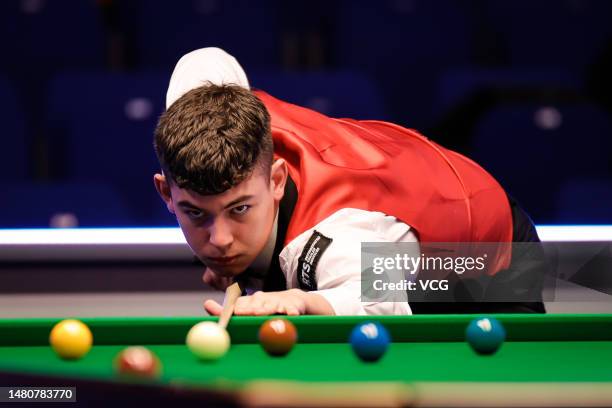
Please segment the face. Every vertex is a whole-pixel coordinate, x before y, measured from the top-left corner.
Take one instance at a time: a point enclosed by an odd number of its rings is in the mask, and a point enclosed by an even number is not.
[[[257,169],[244,181],[226,192],[216,195],[201,195],[190,190],[181,189],[173,183],[168,183],[163,175],[156,173],[154,180],[157,190],[171,212],[175,215],[188,244],[199,259],[217,275],[229,277],[235,276],[244,271],[255,259],[265,246],[272,230],[278,204],[283,195],[287,174],[286,162],[280,159],[273,163],[269,179],[261,170]]]

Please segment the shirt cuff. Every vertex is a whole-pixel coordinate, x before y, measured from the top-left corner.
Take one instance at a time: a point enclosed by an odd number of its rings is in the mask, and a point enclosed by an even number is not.
[[[349,288],[342,287],[325,289],[309,292],[320,295],[330,304],[336,315],[340,316],[361,315],[366,315],[365,311],[362,306],[359,296],[355,297],[354,291]]]
[[[353,291],[345,287],[338,287],[309,292],[321,295],[331,306],[334,311],[335,315],[341,316],[364,315],[411,315],[412,311],[407,301],[403,302],[361,302],[359,298],[355,298]]]

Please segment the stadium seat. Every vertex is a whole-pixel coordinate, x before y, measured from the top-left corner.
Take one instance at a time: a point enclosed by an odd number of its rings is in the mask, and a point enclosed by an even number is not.
[[[483,113],[500,104],[517,103],[546,100],[574,100],[581,99],[583,86],[581,78],[570,71],[558,67],[540,68],[486,68],[471,66],[472,67],[452,68],[445,71],[439,79],[433,111],[437,123],[430,133],[432,138],[445,146],[464,153],[469,152],[469,143],[474,127]]]
[[[442,114],[464,103],[477,92],[484,91],[494,91],[500,93],[535,92],[565,91],[579,93],[584,85],[579,76],[567,70],[558,67],[542,68],[496,68],[462,67],[448,69],[439,77],[437,93],[436,111]]]
[[[0,66],[15,71],[27,70],[31,74],[38,73],[42,70],[51,70],[73,67],[82,67],[97,68],[104,67],[106,60],[106,47],[104,26],[99,2],[78,0],[48,1],[40,0],[38,1],[14,1],[0,2],[0,47],[3,51],[3,57]]]
[[[91,182],[81,183],[24,183],[17,184],[10,183],[3,187],[3,198],[0,202],[0,228],[36,228],[59,227],[105,227],[129,225],[130,221],[129,213],[120,195],[108,184]]]
[[[468,54],[469,40],[467,10],[457,2],[446,0],[400,0],[376,2],[367,0],[345,0],[340,3],[337,34],[338,59],[340,64],[366,68],[384,73],[399,68],[423,64],[433,67],[436,63],[464,61]],[[396,76],[397,81],[403,79]]]
[[[271,66],[280,64],[280,44],[278,32],[277,0],[266,0],[254,2],[247,0],[207,0],[170,2],[163,0],[143,0],[130,2],[120,5],[131,8],[126,11],[133,35],[138,60],[141,66],[167,69],[171,69],[181,56],[188,52],[198,48],[214,46],[223,48],[238,59],[247,69],[253,66]]]
[[[393,119],[406,126],[423,129],[431,125],[433,118],[432,111],[437,79],[441,71],[448,66],[465,64],[469,61],[470,47],[468,10],[461,2],[442,0],[431,1],[423,0],[389,0],[377,2],[366,0],[341,0],[336,29],[335,55],[338,68],[360,70],[376,78],[379,82],[388,105],[392,108]]]
[[[473,158],[491,172],[526,209],[537,222],[553,222],[556,208],[555,202],[560,184],[565,180],[575,177],[600,177],[611,174],[610,151],[612,151],[612,123],[607,113],[587,104],[570,104],[551,106],[542,106],[537,104],[500,106],[485,114],[477,125],[472,143]]]
[[[11,82],[0,76],[0,108],[2,123],[2,150],[4,153],[0,162],[0,173],[8,177],[8,181],[17,181],[25,179],[27,175],[29,162],[28,157],[25,128],[24,115],[21,108],[21,101],[18,99]]]
[[[323,72],[288,72],[266,71],[264,72],[254,72],[249,76],[251,86],[261,89],[280,99],[316,110],[326,115],[334,117],[348,117],[358,119],[383,119],[387,116],[385,111],[383,99],[376,84],[367,77],[357,72],[347,71]],[[360,97],[355,97],[356,93]]]
[[[153,148],[153,133],[160,114],[164,109],[164,97],[169,76],[162,74],[107,74],[81,73],[77,74],[65,74],[54,78],[50,86],[47,112],[49,137],[56,172],[65,180],[85,182],[100,182],[109,183],[118,190],[129,206],[135,223],[148,223],[151,215],[151,205],[159,203],[151,178],[158,167]]]
[[[509,63],[515,66],[547,66],[554,65],[566,67],[581,72],[601,53],[606,42],[612,38],[612,29],[608,21],[612,13],[612,5],[609,1],[593,0],[574,1],[542,0],[535,2],[528,0],[493,0],[484,2],[486,9],[485,14],[491,25],[500,35],[509,54]]]
[[[556,201],[557,207],[556,218],[556,222],[567,224],[612,224],[612,178],[606,179],[572,179],[568,180],[561,185]]]

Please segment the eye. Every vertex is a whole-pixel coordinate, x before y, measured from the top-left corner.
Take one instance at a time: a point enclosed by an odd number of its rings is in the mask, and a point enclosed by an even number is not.
[[[189,218],[194,219],[198,219],[202,218],[203,214],[203,212],[198,210],[186,210],[185,212]]]
[[[246,213],[250,208],[252,206],[244,204],[246,205],[242,205],[232,208],[231,212],[237,215],[242,215]]]

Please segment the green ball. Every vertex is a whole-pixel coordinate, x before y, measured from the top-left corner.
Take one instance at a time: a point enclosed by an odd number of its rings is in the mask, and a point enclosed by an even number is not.
[[[489,317],[481,317],[471,321],[467,327],[465,335],[467,341],[470,345],[477,353],[487,355],[495,353],[503,343],[506,337],[506,332],[502,324],[497,319]]]

